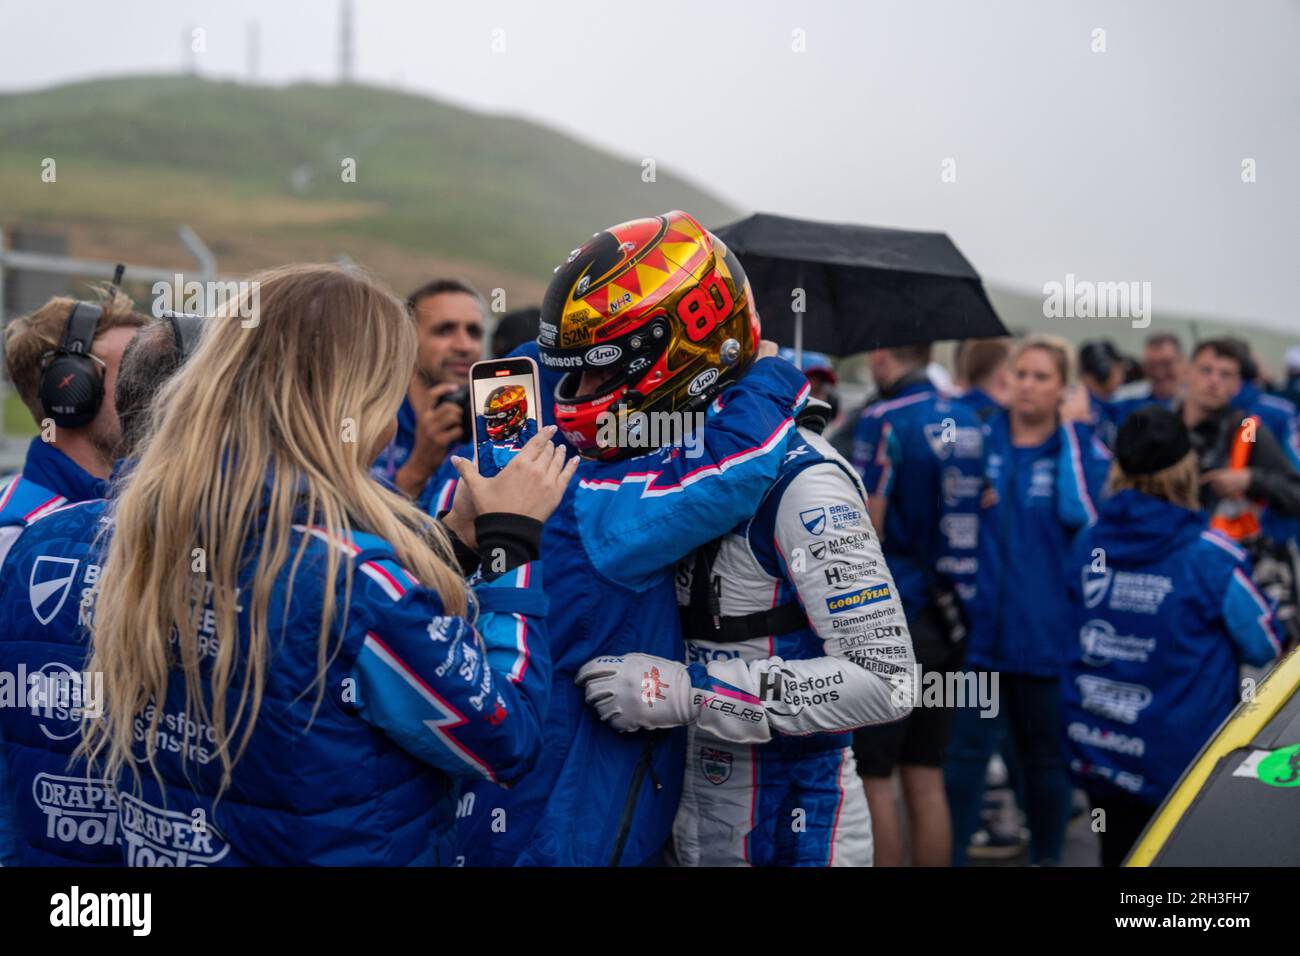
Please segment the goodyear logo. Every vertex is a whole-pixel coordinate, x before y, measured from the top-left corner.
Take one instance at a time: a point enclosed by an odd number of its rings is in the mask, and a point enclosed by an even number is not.
[[[830,614],[838,614],[854,610],[858,608],[888,600],[892,597],[888,583],[868,586],[850,593],[826,598],[826,604]]]

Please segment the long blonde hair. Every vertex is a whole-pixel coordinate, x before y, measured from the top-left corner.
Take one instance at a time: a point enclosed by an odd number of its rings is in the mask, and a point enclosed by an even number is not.
[[[208,320],[197,352],[155,397],[151,427],[133,471],[113,507],[114,526],[93,614],[91,672],[104,674],[103,717],[86,721],[81,751],[113,778],[126,767],[137,779],[141,768],[132,747],[135,719],[147,719],[146,761],[156,777],[155,742],[172,668],[180,667],[186,684],[186,716],[211,728],[225,791],[253,732],[268,674],[268,611],[273,589],[288,560],[296,510],[334,536],[355,528],[378,535],[392,545],[399,562],[440,595],[448,614],[465,614],[467,595],[442,526],[368,476],[370,459],[391,423],[408,385],[416,354],[416,332],[401,302],[369,280],[334,266],[283,267],[254,277],[247,299]],[[341,556],[330,547],[322,586],[323,604],[317,640],[316,707],[324,697],[326,669],[338,650],[335,595]],[[213,605],[215,648],[200,646],[199,625],[207,598]],[[237,593],[241,566],[257,550],[251,585]],[[244,667],[234,713],[227,713],[227,695],[239,666]],[[290,591],[311,536],[303,534],[289,573]],[[239,612],[247,622],[248,646],[241,663]],[[345,565],[344,623],[351,594],[351,566]],[[211,655],[207,706],[200,668]],[[259,306],[251,328],[237,316]]]

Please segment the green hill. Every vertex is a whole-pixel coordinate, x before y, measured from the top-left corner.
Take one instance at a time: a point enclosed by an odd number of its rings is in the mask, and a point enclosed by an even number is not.
[[[533,122],[458,108],[429,98],[367,86],[256,87],[191,77],[148,76],[95,81],[0,97],[0,223],[115,222],[170,230],[183,220],[232,251],[250,233],[265,241],[306,238],[345,250],[372,241],[424,252],[444,260],[486,263],[497,269],[543,280],[573,244],[609,223],[671,208],[684,208],[711,224],[733,219],[737,212],[660,166],[654,183],[644,183],[640,159],[617,157]],[[57,183],[40,181],[41,161],[48,156],[57,162]],[[356,161],[356,182],[343,182],[343,160]]]

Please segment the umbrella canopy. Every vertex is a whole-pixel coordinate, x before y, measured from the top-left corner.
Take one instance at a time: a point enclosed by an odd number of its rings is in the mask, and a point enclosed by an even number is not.
[[[827,223],[763,214],[757,214],[713,231],[738,254],[754,291],[766,338],[840,356],[877,348],[927,343],[946,340],[1008,335],[985,293],[978,274],[945,234]],[[797,289],[804,290],[804,314],[794,311]]]

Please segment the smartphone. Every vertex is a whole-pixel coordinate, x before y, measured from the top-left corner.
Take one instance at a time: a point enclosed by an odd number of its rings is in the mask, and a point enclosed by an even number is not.
[[[473,435],[476,466],[481,474],[490,477],[498,473],[519,450],[538,432],[540,416],[540,385],[537,365],[530,357],[519,357],[479,361],[470,368],[470,404],[473,415]]]

